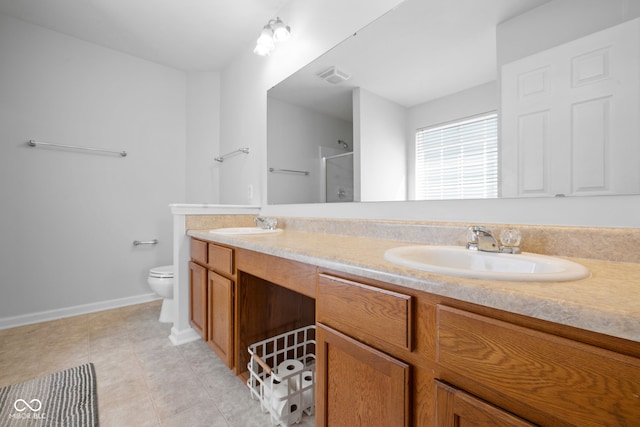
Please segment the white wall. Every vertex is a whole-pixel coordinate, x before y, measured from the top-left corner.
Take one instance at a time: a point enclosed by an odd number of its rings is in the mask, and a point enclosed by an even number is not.
[[[269,168],[308,171],[309,175],[286,173],[271,173],[268,180],[268,197],[269,203],[297,203],[320,202],[322,198],[320,147],[325,146],[335,148],[339,139],[351,141],[353,137],[352,123],[279,100],[272,98],[268,98],[268,121],[267,132],[269,141],[271,141],[267,162]]]
[[[248,203],[248,187],[253,186],[253,196],[250,203],[266,203],[267,172],[266,155],[266,93],[268,89],[387,11],[401,2],[401,0],[354,0],[346,2],[339,0],[292,0],[279,12],[279,16],[292,27],[292,38],[285,44],[279,45],[270,57],[260,57],[252,53],[253,46],[249,46],[221,73],[221,152],[232,151],[245,146],[250,147],[250,155],[233,158],[220,168],[221,178],[220,202],[228,204]]]
[[[503,63],[507,63],[609,27],[640,16],[640,2],[635,0],[554,0],[497,26],[497,50],[498,71]]]
[[[29,316],[39,313],[44,317],[71,314],[74,307],[95,308],[106,301],[130,302],[151,297],[146,278],[149,267],[172,263],[172,218],[167,204],[185,200],[186,78],[184,73],[106,49],[8,17],[0,15],[0,197],[2,209],[0,227],[0,328],[30,320]],[[39,147],[30,149],[25,143],[30,139],[84,146],[127,151],[127,157]],[[132,240],[159,239],[160,245],[133,248]]]
[[[213,204],[219,203],[219,172],[221,165],[213,159],[223,153],[219,153],[220,123],[220,74],[216,72],[188,72],[187,79],[186,118],[187,122],[186,171],[186,203]]]
[[[369,91],[359,88],[354,91],[354,192],[356,201],[391,201],[406,200],[407,164],[407,158],[406,109],[399,105]]]

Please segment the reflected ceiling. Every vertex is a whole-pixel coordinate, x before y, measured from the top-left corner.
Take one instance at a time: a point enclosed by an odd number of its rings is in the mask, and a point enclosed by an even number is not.
[[[351,91],[353,87],[371,88],[378,95],[406,107],[410,107],[488,82],[496,79],[496,28],[497,24],[545,3],[550,0],[459,0],[454,2],[448,1],[406,1],[382,18],[389,32],[382,31],[377,22],[365,28],[341,44],[339,49],[333,49],[270,90],[269,96],[347,120],[351,120]],[[316,76],[333,65],[352,76],[346,82],[332,86]],[[401,69],[398,64],[412,64]]]

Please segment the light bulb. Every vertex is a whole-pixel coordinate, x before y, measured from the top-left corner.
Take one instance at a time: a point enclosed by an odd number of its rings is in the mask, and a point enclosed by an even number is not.
[[[272,29],[268,26],[265,26],[262,31],[257,41],[257,45],[260,45],[265,47],[270,50],[272,50],[275,46],[273,37],[273,33]]]
[[[257,44],[253,51],[256,54],[260,56],[269,56],[271,52],[271,49],[263,45],[259,44]]]
[[[285,41],[289,38],[290,34],[290,27],[285,25],[282,20],[278,17],[272,27],[273,29],[273,38],[278,42]]]

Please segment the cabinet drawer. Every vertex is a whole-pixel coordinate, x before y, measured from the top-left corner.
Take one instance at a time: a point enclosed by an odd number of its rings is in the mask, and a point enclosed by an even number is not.
[[[233,275],[234,271],[233,256],[233,249],[216,245],[209,242],[208,247],[208,264],[209,268],[223,274]]]
[[[449,377],[473,381],[465,386],[474,388],[476,393],[489,390],[534,410],[533,415],[525,416],[535,422],[544,423],[532,417],[542,416],[548,422],[553,419],[567,421],[581,426],[620,425],[621,420],[640,420],[640,360],[596,347],[468,312],[444,306],[437,306],[437,364],[443,368],[441,375],[447,382]]]
[[[412,300],[410,296],[327,275],[321,273],[319,277],[317,293],[317,321],[331,326],[336,329],[367,342],[383,341],[405,349],[411,350],[412,336]]]
[[[198,263],[205,265],[207,264],[207,243],[203,241],[192,238],[190,240],[190,256],[192,260]]]

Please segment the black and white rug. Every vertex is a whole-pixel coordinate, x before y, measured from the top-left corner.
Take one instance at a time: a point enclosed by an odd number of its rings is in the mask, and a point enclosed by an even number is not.
[[[80,366],[35,379],[22,383],[0,388],[0,426],[5,427],[45,426],[68,427],[90,427],[99,425],[95,369],[92,363]]]

